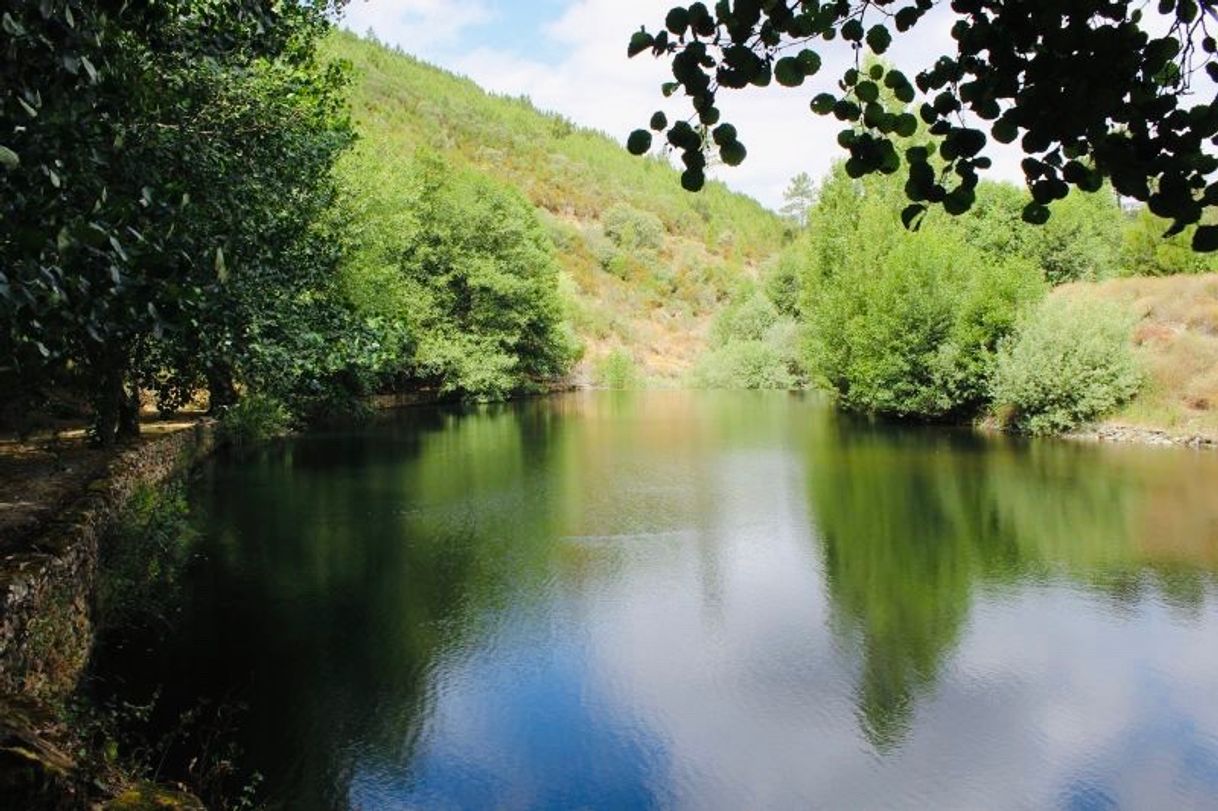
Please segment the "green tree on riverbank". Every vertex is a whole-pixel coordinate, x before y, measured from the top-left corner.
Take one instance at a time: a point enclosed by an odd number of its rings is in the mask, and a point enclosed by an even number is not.
[[[339,214],[347,221],[347,250],[342,285],[360,317],[373,326],[381,351],[375,371],[406,386],[430,385],[443,392],[497,398],[565,374],[578,351],[577,343],[564,322],[557,291],[558,270],[551,241],[530,205],[516,191],[474,173],[456,171],[434,154],[421,152],[411,162],[387,160],[370,150],[359,150],[339,167],[346,198]]]
[[[183,0],[162,4],[126,4],[113,9],[73,0],[22,4],[5,12],[0,37],[0,206],[6,226],[0,240],[0,371],[6,390],[31,398],[53,385],[74,384],[87,392],[93,406],[93,433],[102,444],[138,431],[139,386],[162,382],[172,398],[206,380],[222,402],[233,389],[234,376],[266,346],[280,343],[312,317],[310,301],[336,260],[312,225],[332,193],[329,168],[350,137],[342,100],[343,71],[315,59],[315,44],[328,28],[329,2],[268,4],[244,0]]]

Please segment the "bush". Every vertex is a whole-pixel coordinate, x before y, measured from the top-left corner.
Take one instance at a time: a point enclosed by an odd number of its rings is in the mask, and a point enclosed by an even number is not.
[[[764,340],[735,340],[717,349],[712,350],[702,357],[693,374],[694,384],[704,388],[733,389],[794,389],[800,384],[791,371],[789,358],[785,357],[782,348]]]
[[[999,411],[1008,411],[1015,427],[1033,434],[1061,433],[1109,412],[1134,396],[1143,381],[1131,347],[1132,318],[1115,305],[1054,297],[1045,300],[1020,323],[1016,334],[1000,346],[992,389],[994,404]]]
[[[656,215],[635,209],[623,203],[618,203],[606,210],[602,218],[605,234],[620,248],[627,251],[650,250],[657,250],[662,246],[664,233],[663,223]]]
[[[754,289],[747,292],[721,312],[712,326],[712,338],[715,343],[721,346],[733,340],[746,341],[761,341],[767,332],[779,319],[778,310],[770,300],[759,290]]]
[[[799,327],[794,318],[780,315],[776,306],[761,288],[746,285],[734,302],[719,314],[711,328],[711,349],[701,357],[692,374],[693,385],[704,388],[739,389],[791,389],[801,386],[804,378],[799,361]]]
[[[220,435],[227,441],[236,445],[254,444],[286,433],[291,426],[292,416],[286,407],[278,400],[267,395],[252,393],[246,395],[235,405],[227,409],[220,419]]]
[[[869,262],[849,261],[830,275],[808,279],[804,309],[808,324],[808,365],[817,381],[836,393],[844,406],[857,411],[931,419],[970,416],[985,405],[998,341],[1009,333],[1021,308],[1043,289],[1039,272],[1025,261],[997,262],[965,244],[952,232],[927,226],[921,233],[901,238]]]
[[[800,303],[801,296],[800,263],[798,255],[793,251],[788,251],[782,255],[778,261],[763,274],[762,283],[767,296],[781,315],[799,318],[801,314]]]
[[[189,522],[189,513],[183,487],[177,484],[162,489],[146,486],[136,487],[102,549],[98,585],[98,606],[99,624],[107,630],[162,626],[179,601],[179,575],[186,561],[195,533]]]
[[[619,347],[614,349],[598,363],[596,373],[597,382],[604,388],[615,389],[629,389],[638,388],[640,384],[640,375],[635,360],[628,350]]]

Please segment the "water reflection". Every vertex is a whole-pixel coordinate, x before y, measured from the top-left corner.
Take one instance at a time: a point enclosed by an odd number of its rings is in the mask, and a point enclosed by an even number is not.
[[[1206,592],[1213,589],[1218,547],[1218,515],[1209,499],[1215,460],[1190,454],[1126,448],[1104,450],[1057,443],[1026,444],[981,438],[969,433],[902,429],[842,418],[830,421],[809,445],[809,480],[836,627],[863,659],[858,709],[868,738],[881,750],[899,744],[908,728],[917,697],[934,686],[937,671],[955,646],[980,588],[997,595],[1037,581],[1065,578],[1110,600],[1114,611],[1132,618],[1146,601],[1167,604],[1183,618],[1204,616]]]
[[[1218,479],[1218,458],[1185,452],[986,440],[963,432],[900,429],[841,419],[809,400],[783,395],[584,395],[466,411],[420,410],[359,430],[304,438],[245,461],[216,464],[195,494],[208,555],[194,575],[183,632],[135,670],[144,684],[170,683],[169,706],[197,695],[238,695],[252,706],[242,735],[252,765],[267,775],[271,798],[290,808],[995,807],[1213,806],[1218,802],[1218,584],[1218,507],[1209,495]]]

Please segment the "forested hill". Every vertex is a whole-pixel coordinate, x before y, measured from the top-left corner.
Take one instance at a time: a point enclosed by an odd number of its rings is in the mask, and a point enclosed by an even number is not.
[[[755,277],[761,264],[781,250],[785,223],[755,201],[712,182],[697,196],[681,190],[678,171],[660,159],[637,159],[605,134],[578,127],[559,115],[539,111],[526,99],[490,95],[474,83],[372,41],[339,31],[324,44],[325,56],[349,61],[355,69],[350,102],[361,140],[340,167],[340,175],[377,172],[385,183],[410,183],[410,168],[422,154],[433,153],[458,170],[473,171],[516,188],[536,207],[555,246],[561,269],[560,288],[569,319],[586,349],[577,374],[592,378],[632,357],[646,377],[676,379],[704,350],[710,320],[742,277]]]

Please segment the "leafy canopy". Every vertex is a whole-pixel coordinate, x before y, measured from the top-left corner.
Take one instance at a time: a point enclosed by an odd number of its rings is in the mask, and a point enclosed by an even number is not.
[[[909,35],[936,4],[934,0],[720,0],[711,8],[702,2],[672,7],[658,33],[642,28],[629,40],[630,57],[648,51],[670,62],[674,81],[663,84],[665,97],[683,89],[695,112],[689,119],[671,122],[662,114],[653,115],[650,128],[632,132],[627,145],[636,155],[649,151],[657,132],[681,155],[685,168],[681,185],[694,192],[704,185],[708,154],[715,151],[728,166],[740,163],[748,155],[735,126],[721,119],[720,93],[773,83],[800,87],[822,69],[821,46],[839,39],[856,52],[856,65],[811,98],[811,111],[846,123],[838,142],[850,153],[845,168],[851,177],[907,171],[905,224],[914,226],[932,204],[957,215],[973,207],[980,172],[992,164],[985,150],[990,141],[1017,143],[1027,156],[1022,165],[1032,197],[1021,212],[1024,220],[1041,225],[1049,219],[1049,204],[1065,198],[1072,187],[1096,192],[1107,178],[1118,193],[1147,203],[1153,214],[1171,220],[1174,233],[1200,221],[1204,209],[1218,203],[1218,159],[1204,150],[1218,143],[1218,106],[1210,90],[1193,96],[1195,76],[1218,82],[1217,44],[1209,32],[1218,4],[1213,0],[1158,0],[1157,11],[1167,22],[1165,34],[1152,33],[1143,0],[953,0],[955,48],[911,80],[900,71],[876,64],[860,70],[857,58],[865,48],[876,55],[886,53],[895,36]],[[1193,232],[1195,250],[1218,250],[1218,226],[1202,225]],[[920,118],[936,142],[900,151],[897,141],[915,132]],[[914,102],[919,90],[926,100],[915,114],[885,102],[890,94],[901,106]]]
[[[1013,251],[992,252],[984,245],[970,242],[970,235],[980,229],[963,227],[958,219],[933,215],[917,239],[902,228],[892,204],[901,194],[900,184],[882,176],[853,181],[839,162],[824,183],[805,235],[791,247],[787,258],[800,272],[800,311],[806,339],[805,357],[813,382],[834,393],[841,405],[850,410],[921,419],[961,418],[975,415],[986,405],[997,345],[1013,330],[1019,313],[1043,293],[1043,275],[1031,260]]]
[[[579,349],[566,327],[557,290],[558,269],[552,243],[533,208],[519,192],[475,172],[456,170],[432,152],[420,151],[412,162],[386,161],[382,153],[364,147],[338,164],[345,199],[337,214],[351,223],[345,237],[344,288],[357,313],[370,324],[383,352],[376,359],[376,371],[411,386],[423,385],[476,398],[499,398],[566,373]]]
[[[330,0],[272,3],[255,0],[168,0],[156,3],[94,3],[83,0],[8,3],[0,16],[0,297],[0,391],[32,391],[74,379],[94,400],[96,437],[104,442],[137,429],[139,386],[162,381],[181,395],[205,377],[232,391],[234,370],[291,333],[307,337],[284,307],[303,309],[334,263],[313,223],[331,199],[330,165],[351,137],[342,102],[343,72],[315,60],[315,44],[329,27]]]

